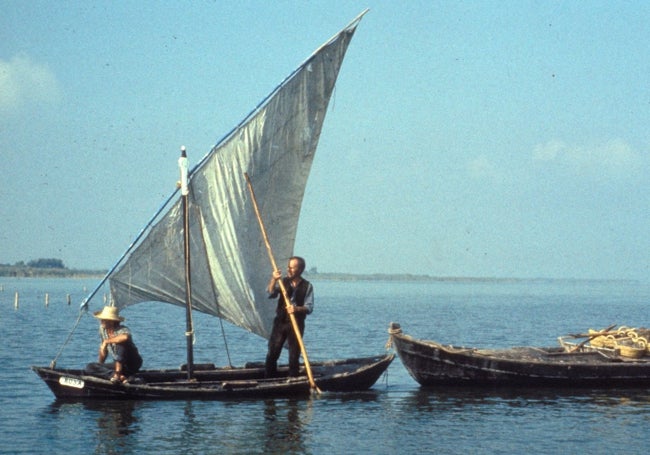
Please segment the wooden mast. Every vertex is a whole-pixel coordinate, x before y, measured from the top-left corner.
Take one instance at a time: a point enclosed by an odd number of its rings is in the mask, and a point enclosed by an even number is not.
[[[191,278],[190,255],[189,209],[188,204],[189,187],[188,186],[188,163],[185,146],[181,146],[181,156],[178,161],[180,172],[180,181],[183,221],[184,245],[184,254],[185,286],[186,290],[185,294],[186,300],[186,330],[185,334],[187,343],[187,377],[190,381],[193,375],[193,337],[194,333],[193,328],[191,299]]]

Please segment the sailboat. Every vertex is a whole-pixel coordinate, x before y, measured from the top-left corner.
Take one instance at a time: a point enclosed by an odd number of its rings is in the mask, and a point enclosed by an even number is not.
[[[288,379],[286,366],[279,366],[280,377],[266,379],[262,362],[236,367],[217,367],[212,364],[194,364],[192,341],[193,329],[192,312],[197,311],[220,318],[256,335],[269,338],[276,305],[270,304],[265,289],[275,258],[285,263],[292,255],[304,191],[330,98],[347,48],[366,10],[313,53],[224,137],[189,172],[184,151],[180,160],[181,183],[149,221],[123,255],[83,302],[77,324],[98,291],[107,281],[110,285],[111,303],[119,309],[144,302],[161,302],[184,307],[186,311],[187,363],[177,369],[141,370],[127,383],[116,384],[85,369],[65,369],[55,367],[61,350],[48,367],[36,366],[31,367],[59,399],[225,399],[241,397],[298,396],[330,391],[359,391],[371,388],[392,362],[394,354],[385,353],[368,357],[309,362],[303,345],[301,376]]]

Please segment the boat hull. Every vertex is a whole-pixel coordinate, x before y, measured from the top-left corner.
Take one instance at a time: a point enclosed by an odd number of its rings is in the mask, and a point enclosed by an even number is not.
[[[404,366],[411,376],[422,386],[469,386],[592,387],[602,388],[621,387],[650,387],[650,360],[633,360],[609,357],[598,351],[569,353],[561,348],[543,348],[527,347],[497,350],[477,349],[443,345],[434,341],[417,339],[395,330],[393,325],[391,332],[393,346]]]
[[[140,372],[126,384],[115,384],[108,380],[97,376],[86,374],[84,370],[62,369],[35,366],[31,368],[47,385],[58,399],[90,400],[94,399],[155,400],[188,399],[204,399],[209,400],[239,398],[253,398],[307,396],[311,393],[311,387],[306,375],[289,379],[286,375],[288,368],[279,368],[280,378],[264,379],[264,364],[255,364],[236,368],[203,368],[194,371],[192,380],[187,380],[187,372],[181,369],[173,370],[145,370]],[[356,359],[335,360],[310,364],[316,384],[321,391],[338,392],[348,392],[361,391],[371,388],[388,367],[394,358],[394,354]]]

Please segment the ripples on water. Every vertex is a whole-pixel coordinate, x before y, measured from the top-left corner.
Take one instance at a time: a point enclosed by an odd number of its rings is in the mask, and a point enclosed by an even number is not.
[[[156,402],[101,402],[75,403],[56,401],[43,383],[27,368],[33,364],[48,364],[63,343],[77,315],[77,305],[96,282],[75,280],[3,280],[0,295],[0,331],[2,338],[0,377],[4,385],[0,390],[0,453],[122,454],[126,453],[189,454],[224,453],[428,453],[445,454],[500,453],[645,453],[650,411],[650,390],[469,389],[420,389],[397,360],[372,391],[355,394],[326,394],[310,399]],[[555,344],[558,335],[616,324],[647,325],[648,286],[622,283],[344,283],[316,281],[317,309],[308,321],[305,343],[312,359],[352,357],[383,352],[390,320],[400,322],[406,333],[447,343],[496,347]],[[184,362],[184,326],[182,310],[157,304],[136,306],[123,312],[149,367],[174,367]],[[94,359],[98,342],[96,320],[85,316],[57,365],[78,366]],[[217,321],[197,314],[197,342],[195,360],[228,364]],[[264,358],[265,342],[226,325],[233,365]],[[13,308],[14,290],[21,292],[19,309]],[[50,293],[49,307],[44,306],[44,293]],[[72,306],[66,304],[66,293],[72,294]]]

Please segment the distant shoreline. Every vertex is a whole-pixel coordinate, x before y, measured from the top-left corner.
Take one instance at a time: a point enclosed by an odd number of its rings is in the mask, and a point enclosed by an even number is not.
[[[103,277],[107,271],[97,270],[69,269],[67,268],[47,268],[23,266],[14,266],[0,265],[0,277],[23,278],[88,278]]]
[[[314,272],[303,274],[307,279],[314,280],[349,282],[360,281],[382,281],[405,282],[443,282],[486,283],[537,283],[554,282],[581,283],[598,282],[627,283],[631,284],[638,283],[638,280],[628,279],[584,279],[562,278],[519,278],[444,276],[438,276],[407,274],[390,274],[378,273],[370,274]],[[77,279],[102,278],[106,275],[107,271],[103,270],[93,270],[58,268],[41,268],[22,266],[10,266],[0,265],[0,277],[17,278],[73,278]]]
[[[490,277],[450,276],[439,276],[404,274],[359,274],[337,273],[321,273],[311,274],[305,273],[304,276],[308,279],[320,279],[330,281],[385,281],[408,282],[443,282],[486,283],[549,283],[553,282],[582,283],[604,283],[608,282],[615,283],[628,283],[630,284],[639,283],[639,280],[629,279],[586,279],[564,278],[534,278]]]

